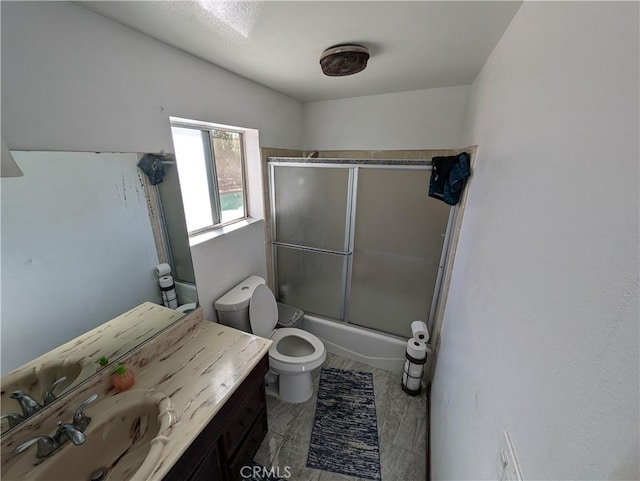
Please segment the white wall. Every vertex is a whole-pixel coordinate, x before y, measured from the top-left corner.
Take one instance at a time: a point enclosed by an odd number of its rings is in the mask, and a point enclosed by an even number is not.
[[[225,293],[250,275],[258,275],[266,279],[266,266],[264,233],[264,221],[260,220],[242,228],[214,238],[204,243],[192,245],[191,250],[194,266],[207,266],[207,268],[199,268],[195,270],[196,283],[198,287],[198,295],[206,319],[218,322],[214,307],[214,302]],[[232,256],[228,255],[230,251],[238,254]]]
[[[301,147],[302,107],[301,103],[102,17],[79,6],[64,2],[1,2],[2,22],[2,132],[7,145],[14,149],[150,152],[173,151],[169,123],[169,115],[258,129],[263,146]]]
[[[160,298],[154,268],[158,261],[145,198],[137,171],[135,154],[62,153],[52,152],[14,152],[14,156],[24,173],[24,177],[1,179],[1,207],[2,227],[1,314],[2,320],[1,359],[3,374],[146,301],[160,303]]]
[[[2,134],[11,149],[148,152],[173,151],[169,121],[172,116],[258,129],[262,146],[300,148],[302,140],[302,103],[196,58],[95,14],[79,6],[64,2],[2,2]],[[215,239],[197,249],[193,257],[198,289],[204,291],[201,301],[207,310],[213,295],[229,276],[247,273],[265,274],[264,232],[256,226],[230,235],[225,240]],[[246,244],[259,247],[255,254],[246,255]],[[249,187],[255,184],[254,179],[249,179]]]
[[[335,100],[313,102],[304,104],[304,148],[308,150],[367,150],[445,148],[457,148],[463,145],[463,130],[470,86],[453,87],[402,92]]]
[[[479,144],[445,317],[441,349],[432,390],[432,479],[497,479],[497,455],[503,429],[509,429],[526,479],[639,479],[639,305],[638,301],[639,191],[639,116],[638,3],[576,2],[525,2],[472,86],[466,143]]]

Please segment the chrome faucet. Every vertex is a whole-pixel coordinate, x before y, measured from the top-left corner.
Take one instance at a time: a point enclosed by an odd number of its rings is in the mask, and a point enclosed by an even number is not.
[[[86,436],[84,432],[92,419],[84,413],[84,408],[98,398],[97,394],[93,394],[82,403],[77,409],[74,414],[72,423],[63,423],[58,421],[57,425],[58,427],[53,437],[47,436],[39,436],[25,442],[15,448],[14,453],[18,454],[24,451],[37,442],[38,448],[36,456],[39,458],[49,457],[58,449],[63,445],[70,440],[75,445],[83,444],[86,440]]]
[[[21,415],[16,413],[8,413],[0,416],[0,420],[4,419],[8,419],[9,428],[15,427],[16,426],[22,422],[25,418]]]
[[[18,454],[24,451],[37,442],[38,447],[36,457],[41,458],[49,457],[52,454],[69,440],[75,445],[83,444],[86,440],[86,436],[72,424],[58,422],[58,428],[53,437],[47,436],[39,436],[29,440],[15,448],[14,453]]]
[[[58,446],[61,446],[70,440],[74,445],[78,445],[83,444],[86,440],[86,436],[82,431],[72,424],[68,423],[62,423],[58,422],[58,428],[54,436],[54,440],[58,443]]]
[[[53,392],[56,388],[66,381],[66,376],[62,376],[62,377],[54,381],[44,393],[43,402],[43,406],[47,406],[57,399]]]
[[[16,399],[20,405],[23,412],[23,417],[26,418],[34,414],[39,411],[42,407],[37,401],[27,394],[20,390],[16,390],[10,396],[12,399]]]

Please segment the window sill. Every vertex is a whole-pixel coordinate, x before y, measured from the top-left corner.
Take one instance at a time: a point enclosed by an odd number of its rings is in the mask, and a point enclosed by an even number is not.
[[[224,226],[216,227],[209,231],[197,234],[189,237],[189,245],[192,247],[201,244],[210,240],[241,229],[257,222],[261,222],[261,219],[251,218],[246,218],[244,219]]]

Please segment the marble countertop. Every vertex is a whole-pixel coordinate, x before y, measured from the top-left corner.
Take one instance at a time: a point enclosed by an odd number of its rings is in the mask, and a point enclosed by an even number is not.
[[[0,394],[1,412],[21,412],[18,403],[9,397],[14,390],[21,389],[41,402],[45,390],[67,370],[74,373],[75,378],[70,379],[56,390],[57,395],[76,386],[99,370],[96,362],[102,355],[113,362],[152,336],[181,318],[184,314],[150,302],[146,302],[125,313],[40,356],[3,376],[0,382]],[[2,432],[8,427],[3,419]]]
[[[173,403],[177,419],[169,436],[170,444],[166,450],[162,461],[152,474],[151,479],[161,479],[170,469],[207,425],[253,369],[268,351],[272,341],[236,330],[222,325],[203,320],[198,327],[178,342],[168,351],[147,366],[137,377],[136,387],[144,387],[153,388],[168,395]]]
[[[158,391],[169,396],[175,412],[176,420],[167,436],[168,442],[162,454],[162,460],[154,469],[148,479],[161,480],[217,413],[268,351],[272,341],[204,320],[201,307],[144,345],[121,362],[134,371],[136,378],[134,389],[146,389]],[[59,408],[39,413],[22,426],[2,437],[3,471],[13,466],[15,460],[11,453],[14,447],[35,436],[55,432],[55,421],[70,419],[75,408],[91,394],[97,393],[99,398],[93,411],[91,404],[84,411],[98,421],[100,414],[97,408],[99,402],[117,395],[111,386],[109,371],[78,387]],[[35,460],[35,452],[30,450],[17,456],[32,456]],[[28,479],[19,476],[14,479]]]

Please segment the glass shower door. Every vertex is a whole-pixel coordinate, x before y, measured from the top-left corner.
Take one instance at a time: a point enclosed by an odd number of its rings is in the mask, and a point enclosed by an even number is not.
[[[274,221],[274,252],[277,277],[278,300],[309,312],[343,321],[349,252],[349,225],[352,176],[351,169],[326,167],[272,166],[273,197],[272,201],[276,215]]]
[[[427,196],[430,172],[413,170],[360,168],[358,172],[354,249],[348,317],[348,322],[369,328],[406,337],[411,337],[410,322],[416,319],[427,320],[436,283],[441,255],[447,227],[450,208],[443,203]]]

